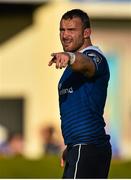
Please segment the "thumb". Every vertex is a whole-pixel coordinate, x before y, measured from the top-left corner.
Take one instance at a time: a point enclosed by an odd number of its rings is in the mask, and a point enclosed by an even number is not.
[[[51,53],[51,56],[53,57],[58,53]]]

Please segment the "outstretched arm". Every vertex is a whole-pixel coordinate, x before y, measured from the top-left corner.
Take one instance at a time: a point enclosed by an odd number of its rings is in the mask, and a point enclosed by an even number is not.
[[[77,71],[82,73],[89,78],[93,77],[95,73],[95,66],[94,62],[89,58],[91,57],[88,57],[85,55],[79,52],[74,53],[66,52],[60,52],[58,53],[52,53],[51,56],[53,57],[51,61],[50,61],[48,65],[50,66],[54,63],[56,64],[56,68],[59,69],[60,67],[60,69],[64,68],[68,65],[70,65],[72,68],[72,70]]]

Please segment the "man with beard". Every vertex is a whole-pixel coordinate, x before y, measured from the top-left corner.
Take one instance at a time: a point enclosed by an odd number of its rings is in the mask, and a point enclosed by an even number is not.
[[[103,116],[104,108],[106,100],[108,83],[110,74],[109,69],[106,58],[100,49],[92,44],[90,36],[91,32],[90,21],[88,15],[83,11],[79,9],[75,9],[66,12],[62,17],[60,23],[60,38],[63,48],[64,52],[51,53],[52,57],[53,57],[49,63],[49,67],[54,63],[57,69],[66,68],[60,80],[58,85],[59,95],[59,101],[61,121],[62,134],[64,138],[65,145],[67,146],[63,153],[61,161],[61,164],[63,167],[65,162],[65,167],[64,171],[63,178],[107,178],[109,170],[111,158],[111,153],[110,136],[106,134],[104,127],[105,127],[105,124]]]

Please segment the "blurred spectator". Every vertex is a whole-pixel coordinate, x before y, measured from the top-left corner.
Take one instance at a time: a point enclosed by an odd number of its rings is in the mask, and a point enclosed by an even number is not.
[[[41,132],[44,146],[45,153],[52,154],[59,154],[61,149],[60,145],[57,141],[54,136],[55,130],[56,129],[52,126],[48,126],[48,127],[43,128]]]
[[[0,155],[10,156],[17,155],[22,155],[23,153],[23,138],[21,134],[10,134],[7,141],[0,144]]]

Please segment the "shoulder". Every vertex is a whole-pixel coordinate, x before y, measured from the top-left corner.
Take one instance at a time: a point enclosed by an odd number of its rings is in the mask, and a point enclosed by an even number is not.
[[[80,52],[89,57],[94,63],[96,67],[96,72],[98,73],[95,73],[100,75],[101,73],[101,75],[106,73],[106,74],[108,73],[109,75],[109,69],[108,65],[107,60],[104,54],[98,47],[94,46],[89,46],[91,47],[88,47],[84,49],[81,51]]]
[[[90,46],[80,51],[82,53],[88,56],[94,58],[92,57],[96,57],[97,61],[104,59],[106,60],[106,58],[104,54],[98,47],[94,46]]]

